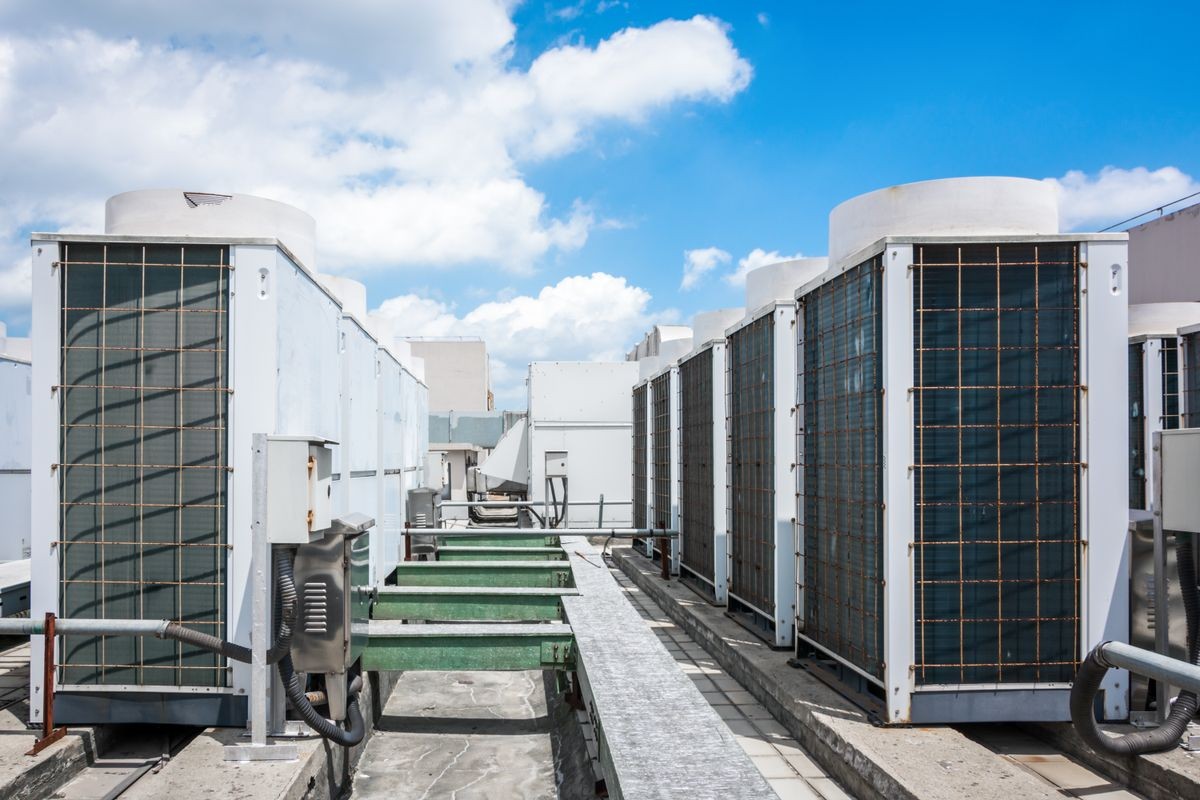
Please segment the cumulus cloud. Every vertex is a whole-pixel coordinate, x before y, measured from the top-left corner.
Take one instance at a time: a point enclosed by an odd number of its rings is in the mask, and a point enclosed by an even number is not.
[[[394,4],[269,0],[252,4],[82,0],[69,8],[25,1],[0,4],[0,172],[6,180],[0,200],[0,303],[27,298],[27,279],[12,275],[29,230],[99,230],[104,197],[131,188],[159,186],[265,195],[298,205],[317,218],[320,268],[328,272],[491,264],[516,274],[528,274],[545,255],[579,249],[599,222],[586,201],[555,208],[522,174],[524,163],[565,155],[584,146],[597,124],[638,124],[655,111],[679,102],[726,102],[747,85],[752,69],[736,50],[723,23],[704,15],[620,31],[592,46],[575,44],[548,49],[524,69],[513,63],[513,0],[428,0]]]
[[[653,323],[674,321],[679,315],[671,310],[655,313],[650,310],[651,296],[645,289],[632,285],[624,278],[597,271],[593,274],[568,277],[540,290],[537,295],[518,295],[505,300],[486,302],[460,314],[453,305],[409,293],[386,300],[373,314],[397,336],[479,336],[487,342],[492,361],[492,376],[498,403],[505,408],[524,405],[523,381],[528,360],[622,360],[627,344]]]
[[[1145,167],[1126,169],[1109,166],[1092,175],[1078,170],[1069,171],[1060,178],[1046,178],[1045,181],[1057,189],[1059,200],[1060,226],[1065,230],[1105,227],[1196,192],[1200,191],[1200,182],[1173,166],[1151,170]]]
[[[684,251],[684,263],[683,274],[680,289],[685,291],[694,288],[706,274],[710,272],[719,265],[729,263],[732,257],[728,252],[716,247],[708,247]]]
[[[783,255],[776,251],[767,251],[761,248],[755,248],[744,257],[739,259],[737,269],[722,277],[731,286],[740,287],[745,285],[747,273],[756,268],[781,261],[802,258],[802,254],[798,253],[791,255]]]

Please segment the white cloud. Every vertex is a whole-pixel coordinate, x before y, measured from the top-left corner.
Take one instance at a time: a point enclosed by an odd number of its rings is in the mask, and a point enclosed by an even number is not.
[[[570,276],[540,290],[537,295],[517,295],[504,300],[486,302],[460,315],[452,305],[410,294],[385,300],[374,313],[388,322],[395,336],[479,336],[486,341],[492,360],[494,388],[500,407],[520,407],[524,402],[523,384],[526,364],[532,360],[623,360],[626,344],[655,322],[674,321],[679,315],[672,311],[654,313],[650,311],[651,294],[622,278],[598,271],[590,275]]]
[[[728,252],[716,247],[708,247],[684,251],[684,264],[682,280],[680,286],[680,290],[689,290],[695,287],[705,275],[721,264],[729,263],[732,257]]]
[[[747,273],[759,267],[787,260],[797,259],[803,257],[801,253],[790,255],[783,255],[776,251],[767,251],[761,248],[755,248],[744,257],[739,259],[738,266],[736,270],[722,277],[729,284],[736,287],[744,286]]]
[[[656,110],[680,102],[726,102],[746,86],[751,74],[720,21],[701,16],[623,30],[593,46],[554,47],[536,57],[527,71],[513,64],[512,0],[428,0],[395,4],[266,1],[261,4],[83,0],[69,8],[26,1],[0,4],[0,171],[0,270],[20,261],[27,230],[100,230],[103,199],[121,190],[161,185],[270,196],[302,207],[317,219],[320,268],[328,272],[486,264],[527,275],[545,255],[582,248],[598,220],[585,201],[557,209],[521,174],[524,161],[560,156],[583,146],[594,126],[607,122],[638,123]],[[27,296],[26,281],[2,272],[0,304]]]
[[[1200,182],[1173,166],[1152,170],[1142,167],[1127,169],[1109,166],[1094,175],[1075,170],[1068,172],[1060,178],[1046,178],[1057,190],[1059,198],[1060,227],[1064,230],[1106,227],[1193,193],[1200,191]]]
[[[769,26],[770,22],[769,15],[765,12],[760,12],[756,14],[756,19],[760,26],[765,28]]]

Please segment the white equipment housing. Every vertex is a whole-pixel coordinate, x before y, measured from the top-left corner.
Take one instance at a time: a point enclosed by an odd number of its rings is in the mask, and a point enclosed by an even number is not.
[[[1126,428],[1125,391],[1127,237],[1123,234],[1059,234],[1053,192],[1039,181],[981,178],[893,187],[846,202],[831,213],[831,270],[797,291],[798,414],[798,651],[814,651],[882,699],[887,724],[1067,720],[1070,682],[1080,658],[1103,640],[1128,640],[1127,582],[1124,438],[1113,434]],[[1127,675],[1113,669],[1103,683],[1103,717],[1127,717]]]

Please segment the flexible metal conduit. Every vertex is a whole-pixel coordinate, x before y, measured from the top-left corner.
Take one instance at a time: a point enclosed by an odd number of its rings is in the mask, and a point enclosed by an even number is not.
[[[1200,627],[1200,591],[1197,586],[1193,548],[1190,536],[1179,536],[1176,546],[1181,592],[1186,615],[1188,663],[1118,642],[1105,642],[1096,647],[1083,661],[1073,683],[1070,699],[1071,719],[1080,737],[1097,752],[1121,756],[1131,756],[1162,751],[1174,748],[1197,712],[1200,693],[1200,642],[1197,634]],[[1162,725],[1152,730],[1110,737],[1100,731],[1093,713],[1094,699],[1109,668],[1118,668],[1183,688]]]

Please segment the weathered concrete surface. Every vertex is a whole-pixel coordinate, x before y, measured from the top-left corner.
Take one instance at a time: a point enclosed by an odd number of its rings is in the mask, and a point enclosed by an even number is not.
[[[78,774],[92,759],[98,747],[105,743],[109,732],[105,727],[71,729],[65,737],[36,756],[25,756],[40,734],[40,729],[34,730],[27,727],[29,709],[26,700],[29,689],[29,643],[5,636],[2,643],[9,646],[0,656],[0,693],[6,697],[6,704],[0,712],[0,798],[19,800],[46,797]]]
[[[657,576],[657,567],[625,546],[612,549],[614,561],[741,684],[811,753],[815,760],[855,796],[885,800],[960,800],[964,798],[1002,798],[1006,800],[1046,800],[1063,797],[1057,788],[950,727],[902,728],[875,728],[863,712],[807,672],[787,666],[787,654],[773,651],[723,614],[723,610],[707,604],[676,580],[665,583]]]
[[[638,614],[602,559],[601,552],[581,536],[563,536],[562,547],[568,553],[579,595],[562,599],[566,616],[575,634],[578,673],[585,697],[595,701],[590,709],[603,742],[601,757],[610,796],[639,800],[651,800],[703,796],[735,800],[758,800],[776,795],[722,719]]]
[[[558,797],[553,727],[541,671],[513,672],[405,672],[389,700],[354,777],[352,797],[362,800],[457,798],[461,800],[492,798],[528,798],[532,800],[553,800]]]
[[[1085,745],[1070,725],[1035,725],[1029,728],[1034,734],[1081,761],[1114,779],[1133,788],[1152,800],[1175,800],[1179,798],[1200,798],[1200,754],[1190,754],[1179,747],[1167,752],[1129,758],[1121,758],[1097,754]],[[1128,726],[1104,726],[1108,730],[1122,733],[1135,730]]]
[[[371,673],[365,683],[362,704],[368,727],[368,736],[363,743],[348,751],[318,738],[303,739],[297,742],[301,757],[295,762],[227,762],[223,760],[223,745],[242,741],[242,731],[235,729],[209,729],[200,734],[157,773],[148,774],[122,795],[122,800],[161,800],[165,798],[218,798],[222,800],[328,800],[342,796],[349,786],[352,769],[368,744],[375,721],[381,716],[383,704],[378,698],[389,696],[398,677],[398,673]]]

